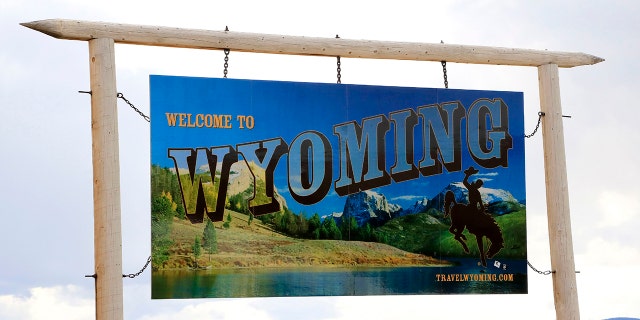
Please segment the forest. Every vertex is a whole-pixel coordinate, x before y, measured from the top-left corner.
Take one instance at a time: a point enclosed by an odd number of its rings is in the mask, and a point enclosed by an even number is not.
[[[247,217],[243,220],[249,227],[256,219],[273,231],[294,239],[358,241],[383,243],[409,252],[434,256],[438,255],[449,256],[464,256],[464,253],[448,231],[449,221],[434,224],[429,218],[435,214],[431,212],[418,213],[393,219],[382,226],[373,227],[369,223],[359,226],[355,218],[327,216],[323,218],[319,213],[308,214],[291,212],[286,206],[279,212],[254,217],[248,207],[248,200],[253,193],[253,186],[244,191],[227,197],[224,208]],[[175,241],[171,237],[171,230],[174,219],[186,220],[177,176],[173,170],[153,165],[151,171],[152,262],[155,270],[170,258],[170,250]],[[501,252],[501,256],[514,258],[526,257],[526,213],[524,208],[517,212],[495,218],[505,234],[505,240],[510,245]],[[201,248],[211,254],[217,251],[216,229],[207,217],[204,232],[193,240],[191,251],[199,255]],[[228,213],[219,227],[229,229],[232,216]],[[264,188],[264,181],[258,180],[258,188]]]

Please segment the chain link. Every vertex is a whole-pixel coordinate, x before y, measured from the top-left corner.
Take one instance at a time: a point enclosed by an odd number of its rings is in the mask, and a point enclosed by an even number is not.
[[[341,84],[341,60],[340,56],[337,56],[337,83],[340,84]],[[337,34],[335,38],[337,39],[341,38]]]
[[[142,273],[143,273],[146,268],[147,268],[150,263],[153,257],[149,256],[146,263],[141,270],[136,273],[132,274],[123,274],[123,278],[127,277],[130,278],[134,278],[138,276]]]
[[[150,123],[150,118],[133,105],[128,99],[126,99],[122,93],[117,93],[117,98],[119,98],[123,100],[126,103],[135,111],[141,116],[148,122]]]
[[[441,61],[441,63],[443,71],[444,84],[445,88],[448,88],[448,77],[447,72],[446,61]],[[441,44],[445,44],[444,43],[441,39]]]
[[[446,61],[441,61],[442,66],[443,70],[444,85],[446,89],[447,87],[448,89],[448,78],[447,74]]]
[[[549,275],[553,273],[555,273],[555,271],[548,270],[546,271],[541,271],[537,269],[527,260],[527,263],[530,268],[539,274],[544,275]]]
[[[227,78],[228,70],[228,65],[230,49],[226,48],[223,50],[225,55],[224,59],[224,63],[223,78]],[[229,31],[228,26],[225,27],[225,32],[227,32]]]
[[[539,112],[538,113],[538,120],[536,125],[535,128],[531,134],[527,135],[525,133],[525,138],[530,138],[535,135],[538,130],[541,123],[541,121],[542,117],[546,114],[545,113],[541,111]]]
[[[337,56],[337,83],[340,84],[341,84],[341,65],[340,56]]]
[[[228,66],[229,56],[230,50],[228,49],[224,49],[224,55],[225,53],[224,62],[223,78],[227,78],[228,70]]]

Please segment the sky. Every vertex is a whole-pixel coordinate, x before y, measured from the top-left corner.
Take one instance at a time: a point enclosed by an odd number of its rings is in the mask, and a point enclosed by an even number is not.
[[[640,238],[636,231],[640,226],[639,150],[640,132],[634,122],[640,114],[633,100],[640,87],[640,43],[638,39],[640,4],[636,1],[444,1],[315,1],[166,1],[0,0],[0,164],[0,197],[2,222],[0,226],[0,319],[90,319],[94,317],[94,281],[83,276],[93,273],[93,226],[90,97],[77,91],[89,89],[88,44],[77,41],[58,40],[18,25],[23,22],[55,18],[221,30],[318,37],[402,41],[477,45],[588,53],[607,59],[600,64],[560,70],[560,85],[564,122],[568,183],[580,313],[583,319],[604,319],[616,317],[640,317],[640,301],[634,289],[640,286]],[[126,319],[353,319],[407,319],[472,317],[476,319],[554,319],[555,315],[551,277],[530,272],[528,295],[412,296],[150,300],[150,273],[147,269],[138,279],[124,279],[124,314]],[[123,256],[123,273],[134,273],[142,267],[150,253],[149,214],[149,124],[119,100],[119,118]],[[116,45],[117,88],[144,113],[149,111],[149,74],[213,77],[223,76],[224,53],[212,51]],[[524,92],[525,132],[533,131],[540,108],[536,68],[456,64],[448,63],[449,88]],[[337,80],[335,58],[286,56],[230,52],[229,78],[333,83]],[[342,83],[442,88],[443,80],[440,62],[341,59]],[[540,132],[526,141],[527,233],[529,262],[542,271],[550,268],[542,141]]]

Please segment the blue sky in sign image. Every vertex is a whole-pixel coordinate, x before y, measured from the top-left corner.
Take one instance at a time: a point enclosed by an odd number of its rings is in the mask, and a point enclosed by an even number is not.
[[[274,174],[274,183],[278,193],[285,197],[288,208],[297,213],[326,215],[342,211],[347,196],[339,196],[333,188],[334,182],[341,178],[341,163],[345,162],[339,134],[334,127],[353,121],[362,129],[364,120],[382,115],[390,125],[384,136],[385,152],[380,153],[388,175],[396,161],[398,143],[404,147],[405,143],[396,141],[396,122],[389,120],[391,113],[411,109],[418,114],[418,108],[429,105],[455,103],[464,108],[458,127],[453,125],[451,109],[444,123],[447,136],[460,135],[461,168],[426,176],[422,175],[406,181],[392,181],[375,189],[390,201],[405,208],[424,198],[432,198],[450,183],[463,181],[463,169],[473,166],[481,171],[471,181],[482,175],[486,187],[506,190],[523,203],[525,199],[524,162],[524,139],[522,93],[488,91],[314,83],[158,76],[150,76],[151,116],[162,121],[155,122],[151,129],[151,162],[162,167],[174,168],[174,160],[168,156],[168,149],[207,148],[236,145],[280,138],[289,146],[301,133],[309,131],[318,132],[330,141],[331,149],[328,153],[316,151],[313,156],[321,171],[331,165],[332,186],[328,194],[318,203],[311,205],[300,204],[291,198],[289,185],[298,185],[289,179],[301,179],[287,171],[289,163],[300,163],[299,153],[286,153],[280,158]],[[478,135],[479,130],[467,125],[467,114],[473,104],[480,101],[499,101],[507,106],[504,111],[509,122],[501,125],[507,128],[511,142],[505,157],[507,164],[485,168],[472,159],[468,140],[471,135]],[[412,131],[414,151],[413,165],[417,167],[425,156],[424,131],[430,133],[429,121],[444,122],[439,118],[429,120],[428,114],[419,118]],[[207,128],[203,116],[196,122],[197,115],[229,115],[231,120],[227,127]],[[495,140],[491,132],[498,131],[500,113],[491,116],[485,114],[486,134]],[[454,150],[442,140],[437,160],[442,163],[453,159]],[[485,142],[486,153],[499,150],[500,140]],[[181,127],[180,121],[170,123],[169,118],[178,113],[186,114]],[[251,116],[254,122],[251,130],[237,116]],[[375,144],[375,130],[363,144]],[[178,166],[186,168],[186,163]]]

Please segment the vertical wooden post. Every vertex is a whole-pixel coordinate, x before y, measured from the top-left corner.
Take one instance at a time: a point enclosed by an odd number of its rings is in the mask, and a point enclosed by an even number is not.
[[[541,111],[545,113],[542,123],[547,207],[551,262],[553,282],[554,298],[557,319],[580,319],[579,310],[571,229],[564,140],[559,82],[558,65],[552,64],[538,66]]]
[[[114,39],[100,38],[89,41],[91,95],[93,173],[94,207],[94,238],[96,286],[96,319],[123,319],[123,297],[122,254],[119,153],[116,80],[115,63]]]

